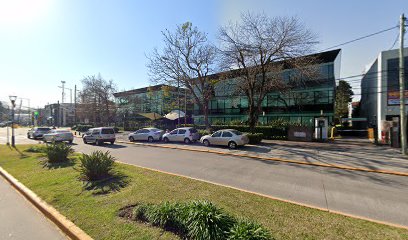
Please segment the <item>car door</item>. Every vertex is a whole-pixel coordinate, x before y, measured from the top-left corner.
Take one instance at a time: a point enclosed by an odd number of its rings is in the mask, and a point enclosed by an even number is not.
[[[94,131],[93,129],[89,138],[88,137],[89,141],[90,142],[96,142],[97,137],[99,136],[100,130],[98,129],[94,129]]]
[[[210,144],[217,145],[219,145],[221,141],[221,139],[222,131],[218,131],[216,132],[211,135]]]
[[[168,139],[171,141],[177,141],[177,139],[178,129],[173,129],[175,130],[172,130],[168,136]]]
[[[223,131],[222,135],[220,139],[220,143],[218,144],[228,146],[228,144],[232,137],[233,136],[231,132],[227,131]]]
[[[132,136],[134,139],[135,140],[140,140],[141,139],[140,136],[142,129],[140,129],[136,131]]]
[[[188,130],[184,129],[179,129],[178,132],[177,136],[177,140],[175,141],[184,141],[186,135],[186,131]]]

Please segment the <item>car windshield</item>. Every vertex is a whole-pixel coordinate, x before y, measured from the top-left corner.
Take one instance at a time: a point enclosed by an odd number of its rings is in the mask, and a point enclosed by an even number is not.
[[[191,128],[190,131],[190,133],[197,133],[197,130],[195,128]]]
[[[49,131],[52,129],[48,128],[37,128],[38,131]]]
[[[158,131],[162,131],[159,129],[153,128],[151,129],[150,130],[150,131],[157,132]]]
[[[230,132],[234,133],[236,135],[242,135],[242,132],[235,130],[231,130]]]
[[[104,134],[114,134],[114,130],[110,128],[106,128],[108,129],[102,129],[101,133]]]

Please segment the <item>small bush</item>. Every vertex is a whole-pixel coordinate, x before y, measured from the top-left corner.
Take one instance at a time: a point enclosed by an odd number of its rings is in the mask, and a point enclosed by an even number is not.
[[[148,207],[145,207],[146,211],[145,215],[148,221],[154,225],[159,226],[165,228],[177,229],[177,231],[185,231],[184,227],[182,223],[182,216],[183,206],[176,203],[165,202],[161,204]]]
[[[151,207],[151,205],[145,204],[138,204],[133,210],[133,219],[135,220],[148,221],[147,214],[148,211]]]
[[[261,142],[263,138],[264,135],[261,133],[247,133],[246,135],[248,136],[249,140],[249,144],[257,144]]]
[[[240,219],[234,224],[230,230],[228,238],[228,240],[266,240],[273,239],[270,234],[267,230],[257,223],[254,222],[246,219]]]
[[[81,176],[84,180],[91,181],[100,180],[108,177],[112,175],[112,171],[114,166],[115,158],[110,155],[109,151],[104,153],[101,151],[95,151],[90,154],[83,154],[80,158],[81,163],[79,169]]]
[[[184,239],[212,240],[225,239],[238,239],[259,240],[272,239],[268,231],[260,225],[254,222],[248,220],[242,219],[237,220],[233,217],[229,215],[209,201],[194,201],[187,203],[175,203],[165,202],[157,205],[149,204],[140,204],[133,208],[131,219],[136,220],[147,221],[153,225],[158,226],[175,233],[179,235]]]
[[[44,146],[33,146],[25,150],[26,152],[37,153],[45,153],[45,151],[46,151]]]
[[[186,216],[183,223],[186,228],[188,236],[193,239],[197,239],[202,240],[207,239],[211,239],[215,240],[220,239],[226,239],[228,232],[234,223],[234,219],[223,211],[223,210],[217,207],[209,201],[194,201],[187,205],[186,212]]]
[[[199,135],[202,136],[208,135],[211,133],[207,130],[198,130]]]
[[[74,151],[71,146],[64,143],[56,143],[52,144],[49,144],[44,150],[47,156],[48,163],[55,163],[68,161],[68,156],[74,152]]]

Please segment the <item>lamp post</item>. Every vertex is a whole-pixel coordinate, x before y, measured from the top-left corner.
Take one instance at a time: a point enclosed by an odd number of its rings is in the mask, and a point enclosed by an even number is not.
[[[12,128],[12,132],[11,143],[12,147],[15,147],[15,141],[14,124],[14,114],[15,102],[17,98],[17,96],[9,96],[10,102],[11,100],[12,108],[12,122],[11,120]]]

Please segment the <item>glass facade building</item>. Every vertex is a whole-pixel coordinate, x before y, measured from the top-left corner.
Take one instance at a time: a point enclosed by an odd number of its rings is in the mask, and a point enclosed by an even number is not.
[[[164,85],[157,85],[153,86],[114,93],[117,109],[119,119],[120,118],[124,117],[129,120],[143,120],[144,116],[140,115],[140,113],[154,113],[163,116],[171,111],[179,108],[179,104],[178,97],[180,97],[180,110],[184,111],[185,106],[187,109],[187,113],[191,113],[192,107],[190,93],[185,89],[180,87],[180,91],[175,87]]]
[[[324,116],[328,117],[329,122],[333,121],[334,113],[334,105],[336,81],[339,77],[340,63],[340,50],[334,50],[313,55],[319,59],[319,64],[314,67],[319,71],[315,78],[304,81],[303,87],[298,87],[282,92],[269,92],[265,97],[262,103],[262,113],[259,113],[259,122],[265,124],[277,120],[282,120],[312,125],[314,122],[314,118],[321,116],[322,110]],[[209,119],[211,123],[218,122],[228,123],[232,121],[236,122],[238,121],[243,122],[247,121],[248,115],[248,102],[247,97],[243,95],[237,96],[231,92],[234,87],[225,87],[225,85],[231,86],[232,79],[220,81],[215,87],[214,95],[210,103],[210,112]],[[202,124],[204,118],[198,105],[194,105],[194,124]],[[286,69],[281,72],[283,81],[290,81],[291,74],[297,69]]]

